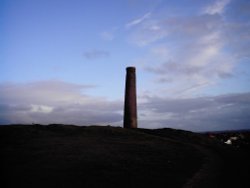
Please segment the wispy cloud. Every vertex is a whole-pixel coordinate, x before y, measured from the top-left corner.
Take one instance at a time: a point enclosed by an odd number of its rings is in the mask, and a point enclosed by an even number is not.
[[[99,35],[103,40],[108,41],[112,41],[114,40],[116,35],[119,30],[119,27],[115,26],[117,27],[113,27],[107,30],[101,32]]]
[[[134,44],[140,48],[143,48],[149,52],[143,57],[137,58],[143,61],[145,58],[144,70],[153,73],[154,80],[161,84],[168,83],[165,87],[170,87],[176,91],[190,91],[184,88],[192,88],[192,86],[203,86],[201,87],[196,87],[197,91],[214,86],[223,79],[234,79],[236,67],[240,64],[242,59],[250,57],[249,49],[250,45],[250,25],[249,18],[250,14],[245,11],[241,11],[245,7],[249,6],[249,3],[242,1],[232,2],[228,0],[216,0],[208,5],[196,7],[196,11],[188,14],[170,14],[172,15],[157,13],[165,16],[151,14],[150,19],[145,20],[135,28],[131,28],[129,35],[129,42]]]
[[[103,58],[109,57],[110,53],[108,51],[93,49],[94,50],[85,51],[83,54],[83,55],[86,59],[93,60]]]
[[[115,37],[113,33],[114,32],[103,31],[105,32],[101,32],[100,35],[102,39],[108,41],[112,41]]]
[[[214,15],[212,14],[222,14],[224,11],[225,7],[229,4],[231,0],[216,0],[213,4],[209,5],[208,6],[204,8],[203,13]]]
[[[233,68],[232,61],[234,57],[230,54],[227,54],[223,52],[224,43],[222,35],[221,26],[223,23],[219,16],[210,15],[203,15],[199,16],[186,18],[172,18],[161,21],[168,35],[165,41],[164,39],[161,45],[165,47],[158,48],[158,45],[151,44],[151,53],[155,60],[159,60],[158,64],[145,66],[145,70],[155,73],[158,77],[159,83],[163,83],[163,81],[182,82],[181,86],[188,84],[187,86],[192,85],[199,85],[203,83],[213,82],[214,79],[221,78],[225,78],[225,75],[231,75]]]
[[[147,13],[141,17],[137,19],[133,20],[125,25],[126,28],[128,29],[141,23],[145,20],[147,19],[151,16],[151,12],[149,12]]]

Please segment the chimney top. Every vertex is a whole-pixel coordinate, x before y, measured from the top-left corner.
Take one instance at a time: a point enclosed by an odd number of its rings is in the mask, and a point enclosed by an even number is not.
[[[127,67],[126,70],[129,71],[135,71],[136,68],[131,66],[129,67]]]

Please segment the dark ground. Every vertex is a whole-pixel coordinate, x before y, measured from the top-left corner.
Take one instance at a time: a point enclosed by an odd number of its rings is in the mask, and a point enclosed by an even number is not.
[[[126,129],[115,127],[104,127],[98,126],[82,127],[65,125],[51,125],[47,126],[37,125],[13,125],[9,126],[0,126],[0,132],[1,178],[0,185],[2,188],[7,187],[58,188],[68,187],[72,188],[77,187],[93,188],[110,187],[108,188],[117,187],[121,188],[130,187],[168,187],[173,188],[182,187],[186,188],[193,187],[250,187],[249,160],[249,150],[250,136],[249,132],[234,133],[240,137],[237,143],[229,146],[223,143],[233,133],[201,134],[178,130],[170,129],[158,129],[154,130],[144,129]]]

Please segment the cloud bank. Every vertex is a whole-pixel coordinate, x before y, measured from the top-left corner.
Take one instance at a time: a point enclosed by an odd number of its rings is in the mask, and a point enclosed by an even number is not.
[[[95,86],[87,85],[74,84],[61,81],[50,80],[23,84],[4,83],[0,84],[0,124],[16,124],[20,123],[27,124],[35,123],[46,124],[56,123],[82,125],[105,125],[110,124],[114,126],[122,126],[123,114],[123,101],[109,101],[104,98],[96,97],[92,97],[85,94],[86,90],[91,89]],[[250,93],[241,93],[237,94],[232,94],[216,96],[192,98],[175,98],[143,96],[144,99],[138,104],[139,128],[157,128],[170,127],[178,129],[183,129],[195,131],[221,130],[236,129],[243,129],[250,128]]]
[[[120,111],[122,107],[119,101],[109,101],[103,98],[97,98],[89,96],[83,93],[88,89],[93,88],[94,86],[74,84],[60,81],[39,81],[41,82],[36,82],[24,84],[9,84],[5,83],[0,85],[0,124],[30,123],[36,123],[47,124],[51,123],[74,124],[80,125],[103,124],[108,124],[118,122],[122,120],[122,116]]]
[[[196,131],[226,130],[239,129],[250,129],[249,121],[250,123],[250,93],[240,93],[238,94],[231,94],[216,96],[209,97],[187,98],[180,99],[152,97],[148,97],[146,101],[140,105],[141,113],[141,123],[146,127],[151,127],[151,126],[159,128],[166,127]]]

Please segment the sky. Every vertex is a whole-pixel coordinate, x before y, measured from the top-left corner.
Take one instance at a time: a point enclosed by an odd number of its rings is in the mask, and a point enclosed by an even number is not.
[[[104,0],[0,0],[0,124],[30,124],[35,123],[44,124],[57,123],[81,125],[103,125],[122,126],[126,67],[131,66],[136,66],[137,83],[138,127],[154,129],[167,127],[195,131],[231,130],[238,129],[250,129],[250,0],[244,0]]]

